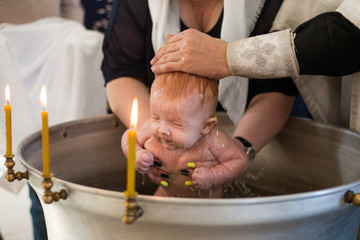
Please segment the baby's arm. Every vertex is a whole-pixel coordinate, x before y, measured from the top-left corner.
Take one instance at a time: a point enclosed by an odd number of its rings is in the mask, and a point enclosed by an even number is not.
[[[148,171],[154,160],[153,154],[149,151],[144,149],[144,145],[146,141],[150,138],[152,134],[151,133],[149,125],[150,125],[150,120],[148,120],[142,124],[138,129],[137,131],[136,142],[136,170],[141,173],[144,174]],[[123,134],[121,143],[122,149],[126,157],[128,156],[129,141],[128,140],[128,133],[129,129]]]
[[[196,167],[192,175],[192,179],[195,187],[204,190],[208,190],[212,188],[217,188],[223,184],[237,179],[247,168],[249,161],[244,149],[244,146],[238,141],[236,141],[219,130],[217,134],[211,133],[209,144],[208,148],[216,158],[220,164],[214,166],[209,168],[205,167]]]

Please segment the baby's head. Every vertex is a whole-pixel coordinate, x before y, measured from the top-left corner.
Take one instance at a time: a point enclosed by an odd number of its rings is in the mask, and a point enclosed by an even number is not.
[[[152,85],[150,101],[151,109],[152,125],[155,137],[159,138],[163,145],[169,149],[176,149],[180,148],[185,149],[189,148],[194,145],[200,137],[209,133],[217,122],[214,117],[216,109],[218,97],[218,88],[215,80],[211,80],[206,78],[191,74],[178,72],[164,74],[158,75]]]

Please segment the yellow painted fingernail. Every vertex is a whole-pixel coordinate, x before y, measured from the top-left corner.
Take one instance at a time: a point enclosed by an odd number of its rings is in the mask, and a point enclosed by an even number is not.
[[[185,165],[190,168],[195,168],[195,163],[191,162],[189,162]]]
[[[165,187],[168,187],[168,183],[165,181],[161,181],[160,184]]]
[[[186,181],[185,184],[187,186],[193,186],[194,185],[192,181]]]
[[[217,116],[214,116],[214,117],[216,121],[216,123],[218,123],[218,119]]]

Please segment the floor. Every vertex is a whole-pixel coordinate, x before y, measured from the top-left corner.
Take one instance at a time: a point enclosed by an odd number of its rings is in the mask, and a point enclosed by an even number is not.
[[[1,173],[0,188],[0,232],[3,240],[33,240],[33,236],[32,223],[30,211],[31,201],[29,197],[29,192],[27,184],[23,184],[21,189],[17,195],[11,192],[6,189],[11,184],[17,184],[5,182],[4,177]]]

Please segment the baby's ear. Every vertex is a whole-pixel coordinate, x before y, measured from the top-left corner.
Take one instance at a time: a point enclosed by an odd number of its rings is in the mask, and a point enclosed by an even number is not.
[[[210,117],[206,120],[201,133],[205,135],[209,133],[214,127],[214,125],[215,127],[217,123],[217,119],[214,115],[214,117]]]

